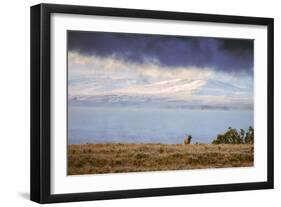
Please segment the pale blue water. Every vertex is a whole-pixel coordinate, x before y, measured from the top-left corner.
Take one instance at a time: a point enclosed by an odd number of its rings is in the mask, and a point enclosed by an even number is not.
[[[179,109],[158,109],[136,108],[130,108],[126,107],[122,108],[110,107],[112,108],[70,106],[68,116],[68,144],[89,143],[104,143],[108,142],[135,143],[182,143],[185,134],[192,134],[193,137],[192,142],[209,143],[215,138],[217,134],[222,133],[229,127],[240,129],[240,128],[247,129],[250,125],[253,126],[253,110],[223,110]]]

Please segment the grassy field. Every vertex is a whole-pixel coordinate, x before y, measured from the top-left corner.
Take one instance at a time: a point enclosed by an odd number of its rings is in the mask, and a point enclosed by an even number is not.
[[[253,154],[253,144],[192,144],[188,145],[154,144],[84,144],[82,145],[68,145],[68,174],[71,175],[85,174],[108,173],[134,172],[149,171],[172,170],[192,169],[213,168],[240,167],[253,166],[254,155]]]

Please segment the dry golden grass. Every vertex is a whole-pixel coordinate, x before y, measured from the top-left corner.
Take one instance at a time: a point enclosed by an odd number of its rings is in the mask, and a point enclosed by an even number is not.
[[[254,155],[253,154],[253,144],[220,144],[216,145],[212,144],[192,144],[188,145],[154,144],[85,144],[81,145],[68,145],[68,174],[71,175],[87,174],[106,173],[134,172],[149,171],[172,170],[191,169],[213,168],[240,167],[253,166]]]

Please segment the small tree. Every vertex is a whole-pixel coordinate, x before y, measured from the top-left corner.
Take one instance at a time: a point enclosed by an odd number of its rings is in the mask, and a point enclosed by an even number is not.
[[[245,139],[245,143],[249,144],[253,144],[254,142],[254,130],[252,126],[251,125],[248,129],[248,131],[246,133]]]
[[[224,140],[224,136],[220,134],[216,136],[218,137],[216,139],[212,141],[212,144],[220,144],[226,142]]]
[[[246,142],[245,141],[245,130],[244,129],[240,129],[240,140],[238,140],[242,143]]]
[[[245,135],[245,130],[242,129],[241,128],[239,133],[236,129],[229,127],[227,131],[223,134],[219,134],[215,140],[213,140],[212,144],[238,144],[249,143],[253,143],[254,137],[254,129],[250,126],[248,130]]]

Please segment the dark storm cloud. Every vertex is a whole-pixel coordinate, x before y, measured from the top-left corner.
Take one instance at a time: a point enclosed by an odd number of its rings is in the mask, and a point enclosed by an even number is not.
[[[253,68],[253,40],[217,38],[199,37],[170,36],[164,35],[127,34],[123,33],[90,32],[68,31],[68,49],[71,51],[76,51],[88,55],[95,55],[105,57],[114,55],[116,57],[123,59],[127,61],[136,62],[152,61],[157,60],[161,65],[168,66],[186,66],[209,67],[226,72],[244,72],[251,73]]]

